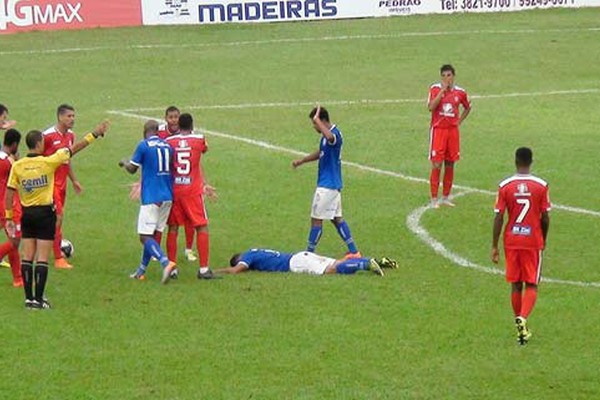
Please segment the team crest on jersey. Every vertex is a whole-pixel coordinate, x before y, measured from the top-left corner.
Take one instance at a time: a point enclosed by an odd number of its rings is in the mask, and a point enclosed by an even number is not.
[[[528,187],[526,183],[519,183],[517,186],[517,193],[514,194],[517,196],[529,196],[531,195],[529,191]]]

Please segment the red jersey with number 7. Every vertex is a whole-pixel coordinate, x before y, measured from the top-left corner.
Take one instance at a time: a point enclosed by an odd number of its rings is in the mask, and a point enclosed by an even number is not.
[[[174,150],[174,170],[173,174],[174,178],[173,184],[174,196],[189,196],[202,195],[204,186],[204,180],[201,165],[201,157],[208,149],[206,141],[202,134],[180,134],[168,137],[166,141]]]
[[[548,185],[546,181],[536,176],[517,174],[499,183],[499,189],[494,212],[503,214],[507,210],[508,218],[504,233],[504,248],[509,249],[529,249],[542,250],[544,246],[544,240],[541,225],[541,218],[543,213],[551,210]]]

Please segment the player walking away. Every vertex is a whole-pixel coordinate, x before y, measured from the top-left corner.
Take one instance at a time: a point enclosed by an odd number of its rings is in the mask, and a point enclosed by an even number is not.
[[[174,149],[174,180],[173,189],[174,195],[173,205],[168,221],[169,230],[167,240],[167,251],[169,259],[173,261],[177,261],[177,239],[179,226],[193,226],[197,235],[196,245],[199,256],[199,269],[197,275],[198,279],[212,279],[214,276],[209,266],[209,243],[208,220],[204,204],[204,194],[214,198],[216,193],[213,187],[205,183],[205,179],[202,172],[201,163],[202,156],[208,149],[207,144],[203,135],[194,133],[193,128],[193,118],[189,113],[183,113],[179,118],[179,134],[169,137],[166,142]]]
[[[341,168],[341,151],[343,143],[342,133],[336,126],[330,122],[328,111],[319,105],[312,110],[309,115],[313,123],[314,128],[318,134],[322,135],[319,149],[301,159],[294,160],[292,164],[295,169],[306,162],[319,161],[317,187],[313,199],[311,217],[311,229],[309,234],[307,251],[314,252],[322,234],[322,220],[331,220],[348,249],[347,257],[357,257],[361,256],[353,239],[348,225],[342,217],[341,191],[343,186]]]
[[[22,208],[22,250],[21,273],[23,278],[25,295],[25,307],[33,309],[47,309],[51,308],[50,304],[44,296],[48,273],[48,260],[53,244],[56,228],[56,215],[53,202],[55,171],[67,162],[74,155],[85,148],[99,137],[104,136],[109,127],[108,121],[104,121],[73,146],[59,149],[51,156],[43,157],[45,140],[43,135],[40,131],[32,130],[26,136],[26,143],[30,154],[14,163],[9,176],[5,200],[5,210],[6,228],[11,238],[17,238],[17,228],[14,216],[13,202],[15,197],[15,192],[18,191]]]
[[[383,268],[397,269],[398,265],[396,261],[385,257],[378,260],[371,258],[357,258],[337,260],[332,258],[324,257],[308,251],[295,253],[283,253],[275,250],[265,249],[251,249],[243,253],[234,254],[230,260],[230,267],[216,270],[220,273],[236,274],[250,270],[269,272],[281,272],[304,273],[317,275],[334,274],[354,274],[359,271],[370,271],[380,276],[384,276]]]
[[[23,287],[23,282],[21,272],[20,257],[18,248],[21,237],[21,218],[22,212],[19,198],[16,193],[13,200],[13,220],[15,227],[14,237],[11,237],[6,229],[8,241],[0,245],[0,258],[4,258],[8,255],[9,264],[13,278],[13,287]],[[3,227],[6,227],[5,210],[4,202],[6,194],[6,188],[9,176],[12,166],[16,159],[21,136],[20,132],[14,129],[8,129],[4,137],[2,149],[0,151],[0,218]]]
[[[130,277],[136,279],[144,280],[147,267],[152,257],[156,258],[160,263],[163,269],[161,284],[169,281],[171,272],[176,268],[176,264],[170,261],[154,238],[157,231],[162,233],[166,225],[168,216],[172,205],[173,193],[171,172],[173,156],[173,150],[166,142],[158,137],[158,122],[149,119],[144,126],[143,140],[137,145],[131,160],[121,160],[118,165],[125,168],[129,173],[134,174],[141,167],[141,203],[138,221],[138,233],[143,247],[143,251],[141,263],[137,270]]]
[[[460,158],[460,143],[459,126],[467,117],[471,110],[471,105],[466,91],[454,84],[455,70],[451,65],[442,65],[441,70],[441,82],[432,85],[429,90],[428,107],[432,115],[430,130],[430,138],[429,159],[432,165],[430,178],[431,196],[431,204],[433,208],[439,208],[438,194],[442,163],[444,164],[443,190],[441,204],[453,208],[455,204],[451,202],[450,197],[454,176],[454,165]],[[463,108],[462,115],[460,111],[460,104]]]
[[[60,246],[62,239],[62,226],[64,219],[64,210],[66,201],[67,189],[67,176],[71,181],[76,194],[80,194],[83,188],[77,179],[72,168],[72,164],[68,162],[57,169],[55,173],[54,185],[54,204],[56,211],[57,221],[54,246],[53,248],[55,261],[54,264],[55,268],[65,269],[69,269],[73,268],[62,255]],[[75,108],[67,104],[62,104],[57,109],[57,124],[43,132],[44,138],[44,156],[49,156],[53,154],[58,150],[62,148],[70,148],[74,143],[75,139],[75,135],[72,129],[75,123]]]
[[[16,125],[16,121],[12,120],[8,120],[8,115],[9,111],[8,109],[5,105],[1,104],[0,105],[0,129],[3,130],[7,130],[12,128]]]
[[[511,300],[514,313],[519,343],[523,345],[527,343],[531,335],[527,325],[527,320],[536,302],[538,285],[540,281],[542,268],[542,252],[545,247],[550,222],[548,213],[551,208],[548,185],[544,180],[530,174],[530,167],[532,163],[532,152],[529,148],[523,147],[516,150],[516,162],[517,174],[500,182],[495,209],[496,215],[494,220],[491,258],[494,263],[498,263],[499,259],[498,243],[502,229],[504,213],[508,212],[508,220],[504,230],[504,244],[506,263],[506,280],[511,283],[512,289]]]

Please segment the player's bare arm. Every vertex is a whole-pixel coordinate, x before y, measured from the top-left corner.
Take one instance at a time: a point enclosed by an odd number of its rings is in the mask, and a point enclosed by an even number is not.
[[[215,187],[212,186],[206,183],[203,188],[203,194],[207,196],[211,201],[215,201],[218,199],[218,195]]]
[[[432,112],[438,107],[440,103],[448,88],[448,85],[443,82],[440,84],[442,85],[441,89],[435,97],[429,102],[428,107],[429,111]]]
[[[224,274],[237,274],[248,271],[248,267],[244,264],[242,263],[238,263],[237,265],[233,267],[229,267],[215,270],[215,273]]]
[[[85,148],[95,140],[100,137],[104,137],[110,126],[110,121],[106,120],[101,123],[91,132],[85,135],[83,139],[76,143],[71,149],[71,156],[73,156],[77,153]]]
[[[292,167],[296,168],[303,164],[310,162],[316,161],[319,159],[320,155],[320,150],[318,150],[306,156],[301,159],[294,160],[292,163]]]
[[[471,111],[471,107],[467,108],[464,108],[464,109],[460,117],[459,121],[459,125],[461,125],[464,120],[468,117]]]
[[[498,246],[503,224],[503,213],[497,212],[494,219],[493,230],[493,238],[492,242],[491,259],[496,265],[499,261],[499,253]]]
[[[123,168],[128,172],[131,174],[135,174],[138,170],[138,166],[134,165],[130,163],[130,160],[124,159],[119,161],[118,165]]]
[[[72,164],[69,164],[69,169],[68,176],[71,181],[76,194],[80,194],[82,192],[83,188],[80,183],[76,177],[73,169]]]
[[[543,212],[542,214],[541,221],[541,225],[544,242],[544,247],[545,247],[548,231],[549,233],[550,221],[549,212]]]
[[[0,129],[5,130],[7,130],[12,128],[17,125],[15,124],[18,123],[14,120],[3,120],[5,121],[0,121]]]
[[[13,204],[15,192],[15,189],[11,188],[12,187],[7,187],[5,197],[5,216],[6,222],[5,226],[10,239],[12,241],[16,240],[16,227],[12,217],[13,217]]]

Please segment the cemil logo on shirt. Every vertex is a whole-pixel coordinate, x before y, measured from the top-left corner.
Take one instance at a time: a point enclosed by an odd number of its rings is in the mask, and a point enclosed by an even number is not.
[[[46,187],[48,186],[48,176],[46,175],[42,175],[41,177],[37,178],[28,179],[24,179],[21,184],[23,188],[26,193],[31,193],[34,189]]]

